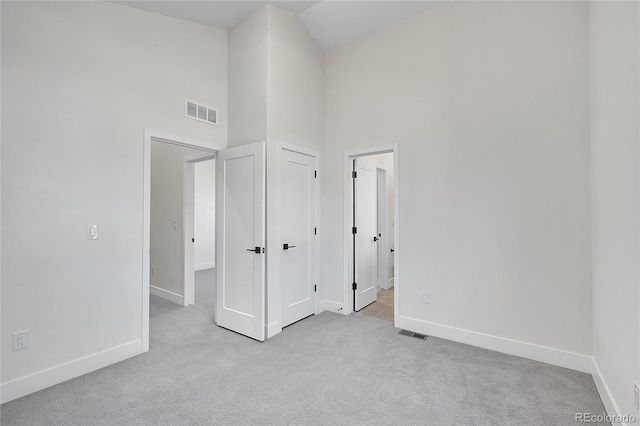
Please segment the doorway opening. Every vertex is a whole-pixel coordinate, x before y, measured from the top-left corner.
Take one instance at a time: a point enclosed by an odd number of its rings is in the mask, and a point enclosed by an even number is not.
[[[345,284],[350,311],[395,323],[398,313],[399,290],[398,267],[398,228],[397,224],[398,212],[398,178],[397,146],[346,154],[345,159],[345,220],[347,236],[345,243]]]
[[[197,142],[187,142],[182,139],[167,137],[145,130],[143,158],[144,162],[143,191],[143,275],[142,308],[142,333],[143,351],[149,351],[149,323],[151,317],[198,303],[197,309],[206,309],[210,317],[214,317],[216,273],[215,268],[215,161],[217,150]]]
[[[184,271],[184,306],[192,305],[200,301],[210,304],[212,313],[214,311],[216,290],[215,285],[215,193],[216,154],[206,152],[185,157],[183,165],[183,207],[184,233],[183,237]]]

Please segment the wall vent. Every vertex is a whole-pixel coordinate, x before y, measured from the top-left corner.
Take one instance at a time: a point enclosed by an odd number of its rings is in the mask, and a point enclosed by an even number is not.
[[[185,115],[186,117],[214,125],[217,125],[217,110],[211,107],[194,102],[189,100],[185,100]]]

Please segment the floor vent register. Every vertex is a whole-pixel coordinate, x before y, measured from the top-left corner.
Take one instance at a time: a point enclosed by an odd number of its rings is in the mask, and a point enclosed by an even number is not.
[[[420,334],[405,330],[400,330],[398,334],[405,336],[411,337],[423,340],[426,340],[428,336],[426,335]]]

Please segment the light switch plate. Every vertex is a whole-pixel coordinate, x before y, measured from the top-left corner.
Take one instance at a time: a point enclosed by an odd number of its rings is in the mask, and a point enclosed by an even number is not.
[[[86,239],[89,240],[97,240],[98,238],[98,225],[87,225],[86,228]]]

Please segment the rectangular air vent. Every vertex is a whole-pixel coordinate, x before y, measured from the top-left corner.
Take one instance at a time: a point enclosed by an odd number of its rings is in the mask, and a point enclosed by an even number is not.
[[[211,107],[194,102],[189,100],[185,100],[185,116],[189,118],[204,122],[210,124],[217,125],[217,110]]]
[[[428,336],[422,334],[416,333],[402,329],[401,329],[398,334],[423,340],[426,340]]]

